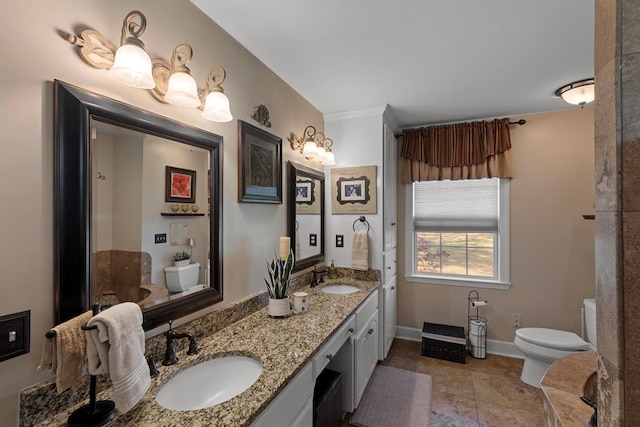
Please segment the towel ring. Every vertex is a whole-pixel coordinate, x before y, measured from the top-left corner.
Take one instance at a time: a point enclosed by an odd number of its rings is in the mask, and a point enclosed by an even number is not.
[[[358,221],[362,223],[365,223],[367,227],[367,234],[370,230],[370,225],[366,219],[365,216],[360,216],[359,218],[355,220],[352,227],[354,232],[356,231],[356,224]]]

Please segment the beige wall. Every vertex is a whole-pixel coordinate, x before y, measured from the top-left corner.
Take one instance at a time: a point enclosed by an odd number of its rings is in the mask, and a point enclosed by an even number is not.
[[[2,154],[0,158],[0,198],[4,206],[0,210],[0,274],[1,279],[0,315],[31,309],[31,352],[0,363],[0,425],[16,425],[19,390],[48,377],[36,372],[45,331],[53,325],[53,104],[52,79],[58,79],[222,135],[224,139],[223,227],[224,283],[224,305],[263,289],[264,259],[277,246],[277,237],[286,233],[286,205],[237,204],[237,121],[221,124],[204,121],[196,111],[160,104],[144,91],[126,87],[109,79],[104,71],[86,66],[58,32],[79,31],[89,26],[118,44],[123,17],[135,7],[146,15],[148,23],[143,39],[152,58],[161,57],[168,59],[174,47],[183,40],[193,45],[194,57],[189,67],[202,88],[208,68],[217,64],[225,67],[228,77],[223,86],[230,100],[234,118],[256,123],[250,117],[256,105],[264,104],[269,108],[272,127],[269,131],[283,138],[284,161],[292,159],[305,164],[305,159],[288,148],[286,136],[310,123],[322,129],[323,119],[318,111],[186,0],[137,0],[134,4],[123,0],[6,1],[1,5],[0,46],[4,58],[0,67],[0,128],[2,132]]]
[[[405,238],[399,235],[399,262],[398,325],[421,329],[424,321],[465,326],[467,315],[467,297],[470,289],[478,289],[482,299],[488,300],[489,304],[482,312],[488,319],[488,339],[513,342],[515,330],[511,325],[511,313],[521,313],[523,326],[538,326],[581,332],[580,311],[583,299],[595,296],[594,259],[594,221],[583,220],[582,215],[594,213],[594,113],[592,107],[559,112],[523,116],[527,121],[526,125],[512,127],[512,138],[515,176],[510,185],[510,201],[511,287],[508,291],[414,283],[404,281]],[[401,184],[398,191],[399,220],[404,223],[404,192]],[[400,224],[398,230],[404,230],[404,224]]]

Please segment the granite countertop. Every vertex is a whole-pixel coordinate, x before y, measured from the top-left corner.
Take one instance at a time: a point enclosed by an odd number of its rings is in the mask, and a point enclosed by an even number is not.
[[[554,362],[547,371],[541,382],[541,387],[551,411],[546,415],[552,417],[550,425],[568,427],[572,426],[583,427],[593,412],[591,408],[580,400],[580,396],[584,394],[593,400],[596,393],[591,389],[593,385],[592,376],[597,370],[597,354],[593,351],[585,351],[571,354]]]
[[[298,289],[309,293],[309,312],[303,315],[293,315],[286,318],[272,318],[268,316],[266,307],[202,340],[199,344],[200,352],[196,355],[188,356],[185,351],[178,353],[179,361],[176,366],[159,366],[159,375],[152,379],[150,388],[136,407],[124,414],[118,414],[107,426],[130,426],[134,425],[155,426],[248,426],[311,359],[321,346],[341,325],[380,283],[375,281],[361,281],[350,278],[331,279],[313,289],[309,288]],[[204,361],[227,355],[245,355],[263,362],[263,372],[257,381],[241,394],[221,404],[200,410],[188,411],[176,411],[165,409],[156,403],[154,397],[162,385],[182,370]],[[336,283],[349,284],[361,288],[359,292],[346,295],[330,295],[319,291],[322,287]],[[68,415],[76,408],[71,408],[66,412],[37,425],[39,426],[64,426]],[[110,390],[98,395],[98,400],[110,398]]]

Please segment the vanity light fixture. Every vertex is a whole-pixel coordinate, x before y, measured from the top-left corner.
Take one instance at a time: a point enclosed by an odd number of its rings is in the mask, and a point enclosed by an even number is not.
[[[566,102],[573,105],[578,105],[582,107],[586,104],[595,100],[594,83],[594,78],[590,79],[580,80],[564,86],[556,90],[555,95],[561,97]]]
[[[317,131],[315,127],[310,125],[305,128],[302,138],[301,138],[292,133],[288,139],[292,148],[293,149],[301,152],[306,159],[319,161],[323,165],[335,165],[335,158],[333,152],[332,152],[333,140],[326,137],[324,133]]]
[[[146,28],[146,17],[140,12],[135,10],[126,15],[123,23],[120,48],[118,48],[101,34],[93,30],[84,30],[79,35],[65,34],[65,40],[78,47],[78,54],[89,65],[95,68],[108,69],[109,76],[125,84],[139,88],[148,89],[153,97],[160,102],[188,108],[197,108],[202,110],[202,116],[207,120],[218,122],[229,122],[233,117],[230,110],[229,101],[221,86],[226,77],[226,71],[221,66],[215,66],[209,71],[204,91],[199,90],[187,64],[191,61],[193,54],[191,46],[186,43],[181,43],[173,50],[170,63],[160,58],[151,60],[144,49],[144,44],[139,38]]]

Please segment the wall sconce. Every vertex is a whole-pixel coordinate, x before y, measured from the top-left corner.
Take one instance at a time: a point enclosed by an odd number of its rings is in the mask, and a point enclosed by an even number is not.
[[[592,78],[571,83],[556,90],[555,95],[561,97],[566,102],[573,105],[579,105],[582,107],[586,104],[595,100],[594,85],[594,79]]]
[[[333,152],[332,152],[333,140],[325,137],[324,133],[318,132],[314,126],[309,125],[305,129],[301,138],[292,133],[288,139],[292,148],[293,149],[301,152],[308,160],[318,160],[323,165],[335,165],[335,158]]]
[[[170,63],[160,58],[151,60],[144,49],[144,44],[139,38],[146,29],[146,18],[141,12],[134,10],[125,17],[123,23],[120,47],[116,49],[115,45],[98,32],[91,30],[82,31],[79,35],[65,34],[65,40],[78,47],[78,54],[89,65],[95,68],[109,69],[108,75],[118,81],[137,88],[148,89],[153,97],[160,102],[187,108],[197,108],[202,110],[202,116],[207,120],[218,122],[227,122],[233,119],[230,109],[229,102],[221,86],[226,77],[226,71],[221,66],[215,66],[209,71],[204,90],[199,90],[187,64],[191,61],[193,54],[191,46],[186,43],[179,44],[173,51]]]

